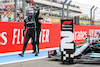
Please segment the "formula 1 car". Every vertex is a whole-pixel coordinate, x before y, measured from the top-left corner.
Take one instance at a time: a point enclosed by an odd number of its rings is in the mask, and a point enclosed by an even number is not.
[[[73,62],[81,62],[79,61],[84,62],[91,62],[89,63],[93,62],[98,63],[96,62],[100,63],[100,41],[99,43],[100,39],[100,38],[90,38],[88,39],[87,39],[83,45],[79,48],[76,48],[76,50],[74,54],[73,53],[74,57]],[[61,52],[57,52],[57,50],[51,50],[53,51],[48,51],[48,57],[51,58],[57,59],[61,59]],[[86,41],[91,41],[89,43]]]

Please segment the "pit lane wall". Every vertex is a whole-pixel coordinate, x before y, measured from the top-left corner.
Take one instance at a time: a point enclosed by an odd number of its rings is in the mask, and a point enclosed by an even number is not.
[[[13,52],[22,51],[22,49],[24,41],[24,37],[22,35],[22,31],[24,23],[14,22],[0,22],[0,53],[4,53]],[[60,34],[61,28],[60,26],[62,25],[58,24],[42,24],[42,31],[40,35],[40,40],[39,38],[40,43],[39,48],[42,49],[52,48],[59,47],[60,45],[60,38],[61,40]],[[74,40],[77,41],[84,41],[86,37],[87,33],[88,34],[92,36],[97,36],[96,33],[98,31],[100,31],[100,27],[98,26],[94,26],[78,25],[74,25],[74,38],[75,36]],[[27,49],[25,50],[32,50],[31,40],[30,38],[28,45],[27,44]]]
[[[97,37],[98,37],[97,32],[100,31],[100,26],[96,26],[88,25],[74,25],[74,38],[75,42],[78,42],[85,41],[86,35],[90,35],[90,37],[94,37],[92,38]],[[84,43],[78,44],[80,43],[76,43],[76,45],[82,45]]]
[[[0,53],[14,52],[18,51],[22,51],[22,49],[24,41],[24,37],[22,35],[22,31],[24,23],[14,22],[0,22]],[[42,27],[42,32],[41,33],[39,41],[40,39],[40,47],[39,45],[40,49],[51,48],[58,47],[58,46],[60,43],[60,25],[56,24],[43,24]],[[31,50],[32,48],[31,41],[30,39],[28,46],[27,44],[27,49],[25,50]]]

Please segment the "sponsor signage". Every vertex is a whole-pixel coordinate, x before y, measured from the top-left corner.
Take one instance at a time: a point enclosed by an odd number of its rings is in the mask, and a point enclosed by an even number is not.
[[[23,46],[24,42],[24,37],[22,36],[23,32],[21,31],[23,31],[23,27],[24,23],[12,22],[0,22],[0,53],[14,52],[18,51],[22,51]],[[39,48],[42,49],[52,48],[59,47],[60,41],[60,30],[59,32],[60,28],[58,27],[61,27],[57,24],[42,24],[42,29],[39,40],[40,43]],[[32,50],[32,45],[31,44],[32,40],[30,39],[27,47],[26,50]]]
[[[0,53],[4,53],[13,52],[22,51],[22,49],[24,41],[24,37],[22,36],[22,32],[24,23],[14,22],[0,22]],[[61,26],[60,24],[42,24],[42,30],[40,36],[40,40],[39,38],[40,43],[39,48],[42,49],[52,48],[59,47],[61,42]],[[90,35],[90,37],[98,37],[98,35],[96,34],[99,30],[100,32],[100,28],[99,26],[95,26],[89,25],[91,26],[85,25],[74,25],[73,28],[74,26],[73,30],[74,28],[74,41],[76,42],[85,41],[86,35]],[[67,33],[65,32],[67,35],[64,36],[63,34],[62,36],[66,38],[64,39],[68,39],[68,36],[69,38],[70,39],[66,41],[68,42],[70,42],[73,40],[71,39],[72,37],[73,36],[69,37],[69,35],[72,35],[71,33],[72,33],[71,31]],[[27,50],[32,50],[31,39],[30,40],[26,49]],[[76,43],[76,45],[81,45],[83,44]]]

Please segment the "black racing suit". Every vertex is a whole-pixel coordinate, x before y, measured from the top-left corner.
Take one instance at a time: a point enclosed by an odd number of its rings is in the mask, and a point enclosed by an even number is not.
[[[41,23],[38,21],[44,18],[38,17],[38,19],[36,19],[36,24],[37,30],[36,28],[37,34],[37,42],[36,42],[38,46],[38,53],[39,51],[39,38],[41,30]],[[34,50],[36,53],[36,48],[34,44]]]
[[[36,42],[35,44],[35,28],[33,18],[33,16],[32,16],[30,21],[28,17],[23,21],[25,22],[23,32],[23,36],[24,34],[24,32],[27,26],[27,32],[25,38],[24,44],[23,48],[22,53],[24,53],[28,42],[30,38],[32,38],[32,42],[33,50],[36,51],[35,46]],[[39,13],[39,9],[35,15],[34,14],[35,20],[37,20]],[[38,50],[39,50],[39,49],[38,48]]]

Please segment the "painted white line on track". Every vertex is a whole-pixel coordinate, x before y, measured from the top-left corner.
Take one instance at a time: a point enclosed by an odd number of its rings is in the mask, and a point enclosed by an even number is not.
[[[21,53],[23,51],[17,51],[19,52],[14,52],[4,53],[0,53],[0,56],[4,56],[17,54]],[[52,48],[42,49],[39,51],[51,50],[59,49],[59,47],[54,47],[56,48]],[[29,53],[33,51],[34,50],[29,50],[25,51],[25,53]]]
[[[32,58],[30,59],[22,60],[10,62],[4,63],[0,63],[0,65],[2,65],[9,64],[22,62],[34,60],[46,58],[48,56],[44,56],[44,57],[33,58],[32,60]]]

